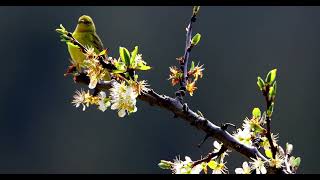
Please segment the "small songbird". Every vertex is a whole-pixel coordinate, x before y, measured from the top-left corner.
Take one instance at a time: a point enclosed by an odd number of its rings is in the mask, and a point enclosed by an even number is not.
[[[96,32],[96,28],[94,23],[91,17],[87,15],[82,15],[78,20],[77,26],[76,27],[72,35],[76,40],[77,40],[83,45],[87,47],[93,47],[94,49],[96,54],[99,54],[104,49],[103,44]],[[68,44],[68,50],[73,61],[74,61],[78,64],[82,64],[85,59],[85,55],[82,53],[80,49],[70,44]],[[106,77],[103,79],[107,80],[110,80],[110,75],[107,73]]]

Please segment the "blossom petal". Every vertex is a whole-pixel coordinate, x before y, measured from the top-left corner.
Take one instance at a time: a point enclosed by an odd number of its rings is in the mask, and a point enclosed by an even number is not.
[[[124,117],[126,115],[126,111],[123,109],[122,109],[118,111],[118,116],[120,117]]]
[[[244,170],[241,168],[236,168],[235,171],[236,174],[244,174]]]

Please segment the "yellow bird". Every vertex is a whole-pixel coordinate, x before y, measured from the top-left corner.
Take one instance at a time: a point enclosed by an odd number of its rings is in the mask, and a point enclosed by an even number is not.
[[[95,51],[96,54],[99,54],[104,49],[103,44],[101,40],[97,34],[96,31],[95,25],[91,17],[87,15],[82,15],[78,20],[77,26],[76,27],[72,35],[77,40],[83,45],[86,47],[93,47]],[[82,64],[85,59],[85,56],[78,47],[76,47],[70,44],[68,44],[68,50],[71,57],[73,61],[77,64]],[[108,72],[105,77],[104,80],[110,80],[110,76]],[[79,70],[79,67],[76,68]]]

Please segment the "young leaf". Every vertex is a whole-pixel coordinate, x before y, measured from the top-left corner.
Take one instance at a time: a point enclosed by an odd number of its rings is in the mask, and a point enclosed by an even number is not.
[[[275,95],[275,92],[273,85],[272,87],[270,87],[269,91],[269,95],[268,95],[271,100],[275,97],[276,93]]]
[[[273,101],[267,111],[267,115],[270,117],[271,117],[274,109],[274,104]]]
[[[192,61],[190,70],[188,71],[193,71],[193,70],[195,66],[194,61]]]
[[[162,169],[171,169],[171,165],[172,163],[167,161],[161,160],[161,162],[157,165]]]
[[[272,70],[268,73],[265,81],[267,82],[265,83],[269,83],[267,84],[272,85],[275,80],[277,71],[277,69],[274,69]]]
[[[252,116],[255,118],[260,118],[261,116],[261,112],[259,108],[254,108],[252,112]]]
[[[259,75],[257,78],[257,84],[260,90],[263,90],[265,86],[265,84],[263,80]]]
[[[76,48],[79,48],[79,46],[72,43],[70,41],[66,41],[67,44]]]
[[[116,69],[118,70],[112,70],[112,74],[113,73],[117,74],[126,72],[126,70],[122,70]]]
[[[135,46],[135,49],[132,51],[130,60],[130,64],[131,66],[136,63],[134,62],[137,54],[138,52],[138,46]],[[135,68],[134,66],[133,68]]]
[[[126,65],[127,66],[131,65],[130,64],[130,55],[129,51],[125,48],[124,47],[120,47],[119,50],[120,56],[122,60]]]
[[[146,70],[152,69],[151,68],[151,67],[146,65],[142,65],[137,68],[137,69],[145,71]]]
[[[106,49],[102,51],[101,51],[98,56],[101,56],[106,55],[107,52]]]
[[[199,11],[200,10],[200,6],[194,6],[193,9],[193,14],[196,15]]]
[[[200,42],[201,36],[198,32],[192,39],[191,44],[194,46],[198,44]]]
[[[57,32],[61,34],[67,34],[68,33],[64,27],[63,28],[62,24],[60,24],[60,29],[56,29],[56,33]]]
[[[211,169],[215,169],[217,165],[217,164],[218,163],[213,160],[212,160],[208,163],[207,164]]]
[[[134,81],[137,81],[138,77],[138,75],[136,73],[134,76]]]
[[[265,153],[267,157],[271,159],[272,157],[272,153],[270,149],[265,149]]]
[[[278,82],[274,81],[273,86],[272,86],[274,90],[274,95],[276,95],[277,87],[277,83]]]
[[[296,157],[298,158],[294,158],[296,159],[294,160],[292,165],[295,167],[299,167],[299,166],[301,162],[301,158],[300,157]]]

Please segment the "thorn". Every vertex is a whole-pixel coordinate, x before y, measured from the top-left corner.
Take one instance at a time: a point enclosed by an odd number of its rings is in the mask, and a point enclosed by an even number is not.
[[[197,145],[198,147],[199,149],[203,143],[204,145],[204,143],[210,136],[211,135],[207,134],[206,135],[202,141]]]
[[[257,147],[259,150],[260,146],[259,143],[262,142],[263,142],[261,138],[255,138],[253,141],[253,145]]]
[[[204,118],[204,116],[201,111],[197,110],[197,114],[202,117]]]
[[[175,59],[178,61],[179,61],[180,64],[183,64],[184,62],[184,57],[182,56]]]
[[[191,19],[192,22],[196,22],[196,15],[193,15]]]
[[[64,75],[65,76],[69,75],[70,74],[71,74],[76,71],[76,67],[74,65],[70,65]]]
[[[189,110],[189,108],[186,102],[185,104],[184,102],[183,106],[183,110],[184,112],[188,112]]]
[[[95,87],[93,94],[93,96],[97,96],[100,91],[101,90],[99,90],[96,88]]]
[[[221,129],[224,131],[226,131],[229,126],[231,126],[235,128],[236,130],[236,126],[234,124],[230,123],[224,123],[221,125]]]
[[[184,97],[185,95],[186,88],[187,87],[183,86],[182,87],[181,86],[179,90],[181,91],[181,92]]]

